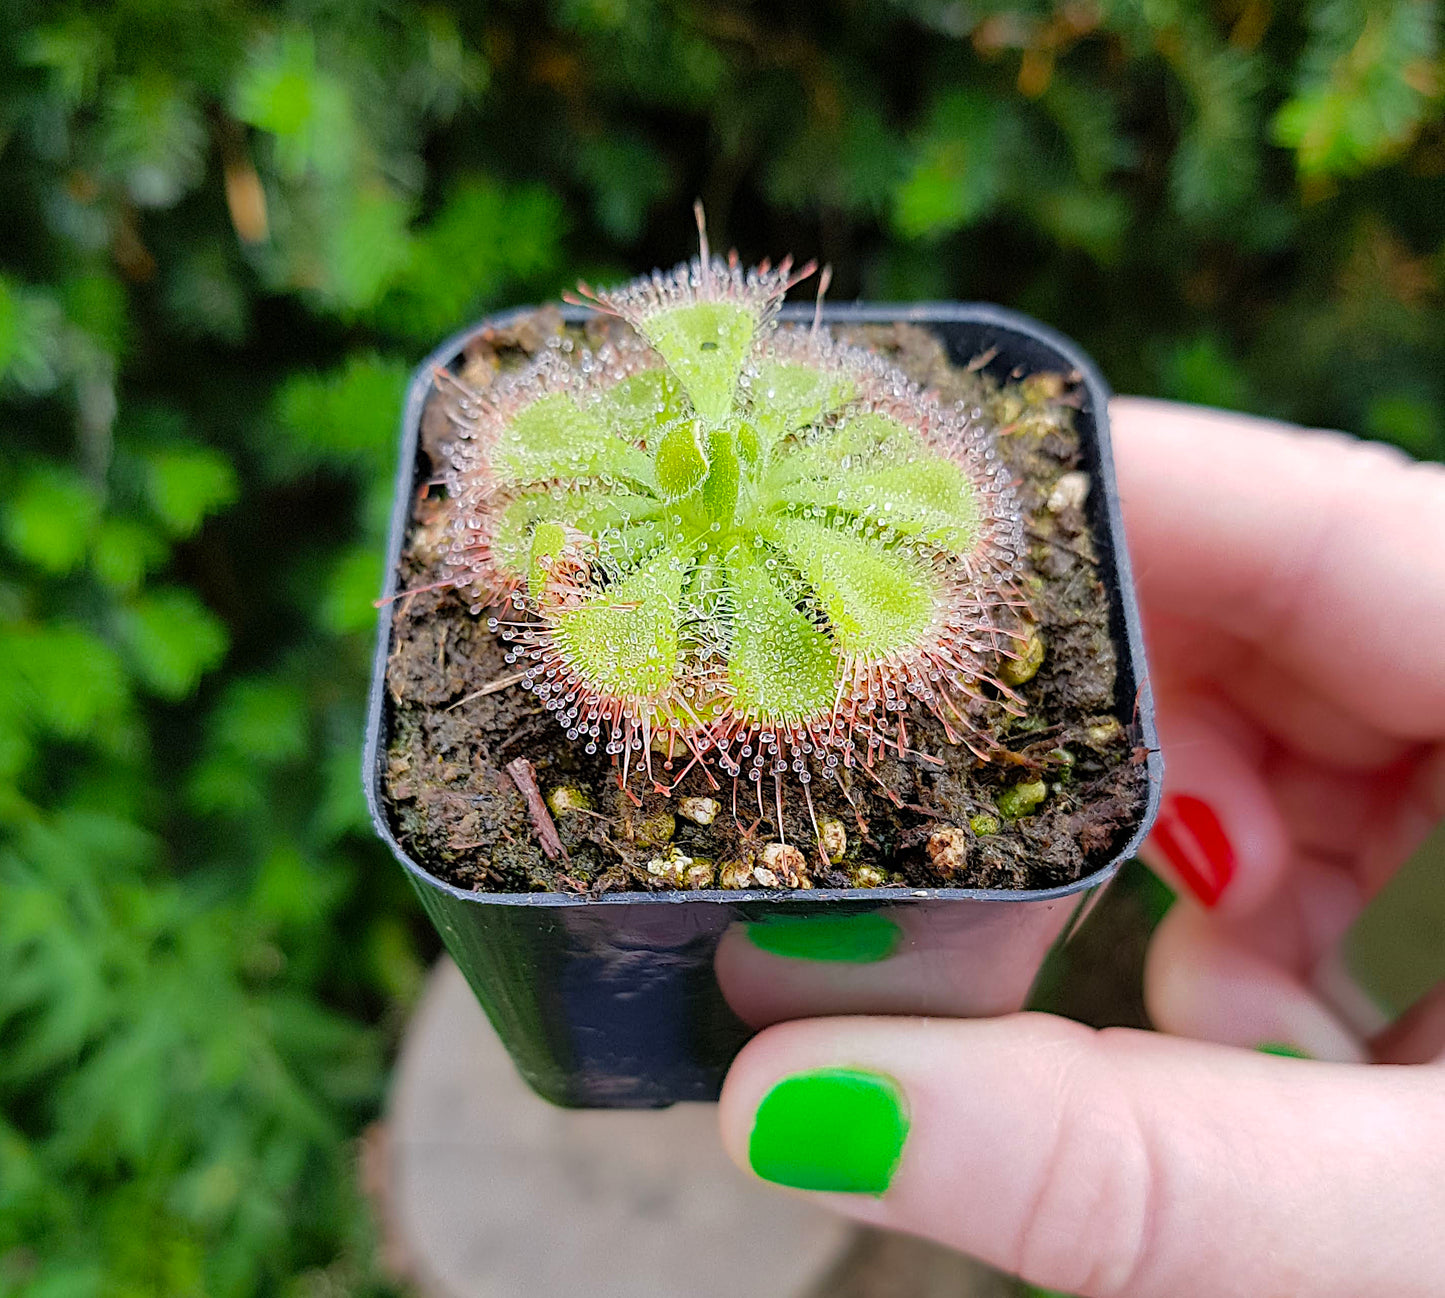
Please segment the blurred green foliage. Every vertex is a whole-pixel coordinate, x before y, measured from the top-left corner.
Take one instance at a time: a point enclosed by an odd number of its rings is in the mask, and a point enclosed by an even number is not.
[[[789,251],[833,262],[836,296],[994,299],[1031,311],[1081,339],[1120,387],[1357,429],[1429,457],[1445,455],[1445,158],[1439,4],[1426,0],[922,0],[774,5],[742,0],[494,0],[488,6],[391,0],[118,0],[110,4],[0,0],[0,993],[0,1296],[357,1294],[383,1289],[355,1171],[355,1136],[379,1109],[389,1049],[434,947],[366,823],[356,778],[364,685],[404,376],[439,338],[487,309],[552,296],[580,271],[603,280],[687,255],[693,195],[748,260]]]

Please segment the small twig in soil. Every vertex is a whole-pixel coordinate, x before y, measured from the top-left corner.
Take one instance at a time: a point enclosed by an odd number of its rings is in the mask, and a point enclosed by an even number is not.
[[[1045,738],[1056,734],[1064,729],[1065,722],[1059,722],[1033,729],[1021,729],[1009,738],[1028,740],[1024,745],[1024,751],[1042,742]]]
[[[400,655],[401,649],[400,642],[388,653],[387,664],[387,687],[395,706],[400,707],[403,701],[403,697],[398,679],[392,674],[392,667]]]
[[[526,675],[525,671],[520,671],[493,681],[449,705],[445,710],[450,711],[476,699],[510,687],[520,682]]]
[[[400,615],[404,616],[413,597],[420,594],[455,587],[456,583],[455,579],[450,578],[419,587],[398,591],[373,601],[373,607],[380,609],[399,600],[404,601],[400,610]]]
[[[934,809],[921,804],[909,803],[901,803],[901,809],[905,809],[935,819],[945,819],[945,814]]]
[[[523,796],[539,842],[545,855],[550,859],[555,859],[559,854],[570,860],[536,782],[534,767],[528,759],[520,757],[506,764],[505,770]]]
[[[516,743],[532,738],[540,730],[545,726],[548,719],[544,714],[540,716],[535,716],[519,724],[517,728],[504,740],[496,747],[495,756],[499,756]]]

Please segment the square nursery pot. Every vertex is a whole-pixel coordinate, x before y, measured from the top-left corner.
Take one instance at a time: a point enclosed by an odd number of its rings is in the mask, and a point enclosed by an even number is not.
[[[527,1082],[556,1104],[585,1107],[650,1107],[716,1099],[729,1062],[752,1033],[769,1022],[817,1014],[884,1013],[974,1016],[1011,1012],[1023,1004],[1048,952],[1066,938],[1122,862],[1132,856],[1155,816],[1163,771],[1110,449],[1106,383],[1090,359],[1067,338],[1021,314],[984,304],[857,305],[826,307],[824,321],[835,327],[909,322],[936,334],[956,364],[988,356],[987,368],[1001,379],[1045,371],[1077,375],[1082,465],[1092,479],[1086,509],[1111,607],[1111,632],[1118,660],[1116,714],[1126,725],[1147,772],[1147,793],[1121,847],[1104,866],[1066,886],[1030,891],[953,888],[614,892],[592,897],[560,893],[486,893],[462,890],[434,876],[398,843],[385,805],[383,780],[390,718],[385,676],[392,639],[392,605],[383,603],[370,693],[363,776],[371,815]],[[489,319],[449,340],[417,368],[404,411],[384,596],[391,599],[419,480],[419,430],[437,366],[457,368],[468,339],[525,314],[519,311]],[[812,309],[784,308],[783,319],[810,319]],[[578,323],[588,313],[572,307],[564,317]]]

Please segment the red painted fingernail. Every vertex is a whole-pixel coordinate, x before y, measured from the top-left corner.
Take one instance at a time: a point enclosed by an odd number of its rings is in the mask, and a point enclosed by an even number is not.
[[[1236,855],[1216,813],[1205,801],[1190,795],[1172,795],[1166,799],[1153,831],[1154,841],[1166,857],[1177,875],[1205,906],[1214,907],[1235,873]]]

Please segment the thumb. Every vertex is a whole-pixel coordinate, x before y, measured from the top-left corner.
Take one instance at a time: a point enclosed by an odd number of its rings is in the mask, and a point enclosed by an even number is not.
[[[1045,1287],[1098,1298],[1256,1298],[1261,1294],[1309,1294],[1314,1298],[1440,1294],[1445,1280],[1445,1087],[1439,1067],[1361,1067],[1285,1059],[1121,1029],[1098,1032],[1064,1020],[1032,1014],[981,1021],[862,1018],[817,1019],[774,1026],[751,1041],[732,1066],[719,1106],[724,1141],[735,1160],[769,1180],[821,1193],[830,1206],[860,1220],[933,1238]]]

